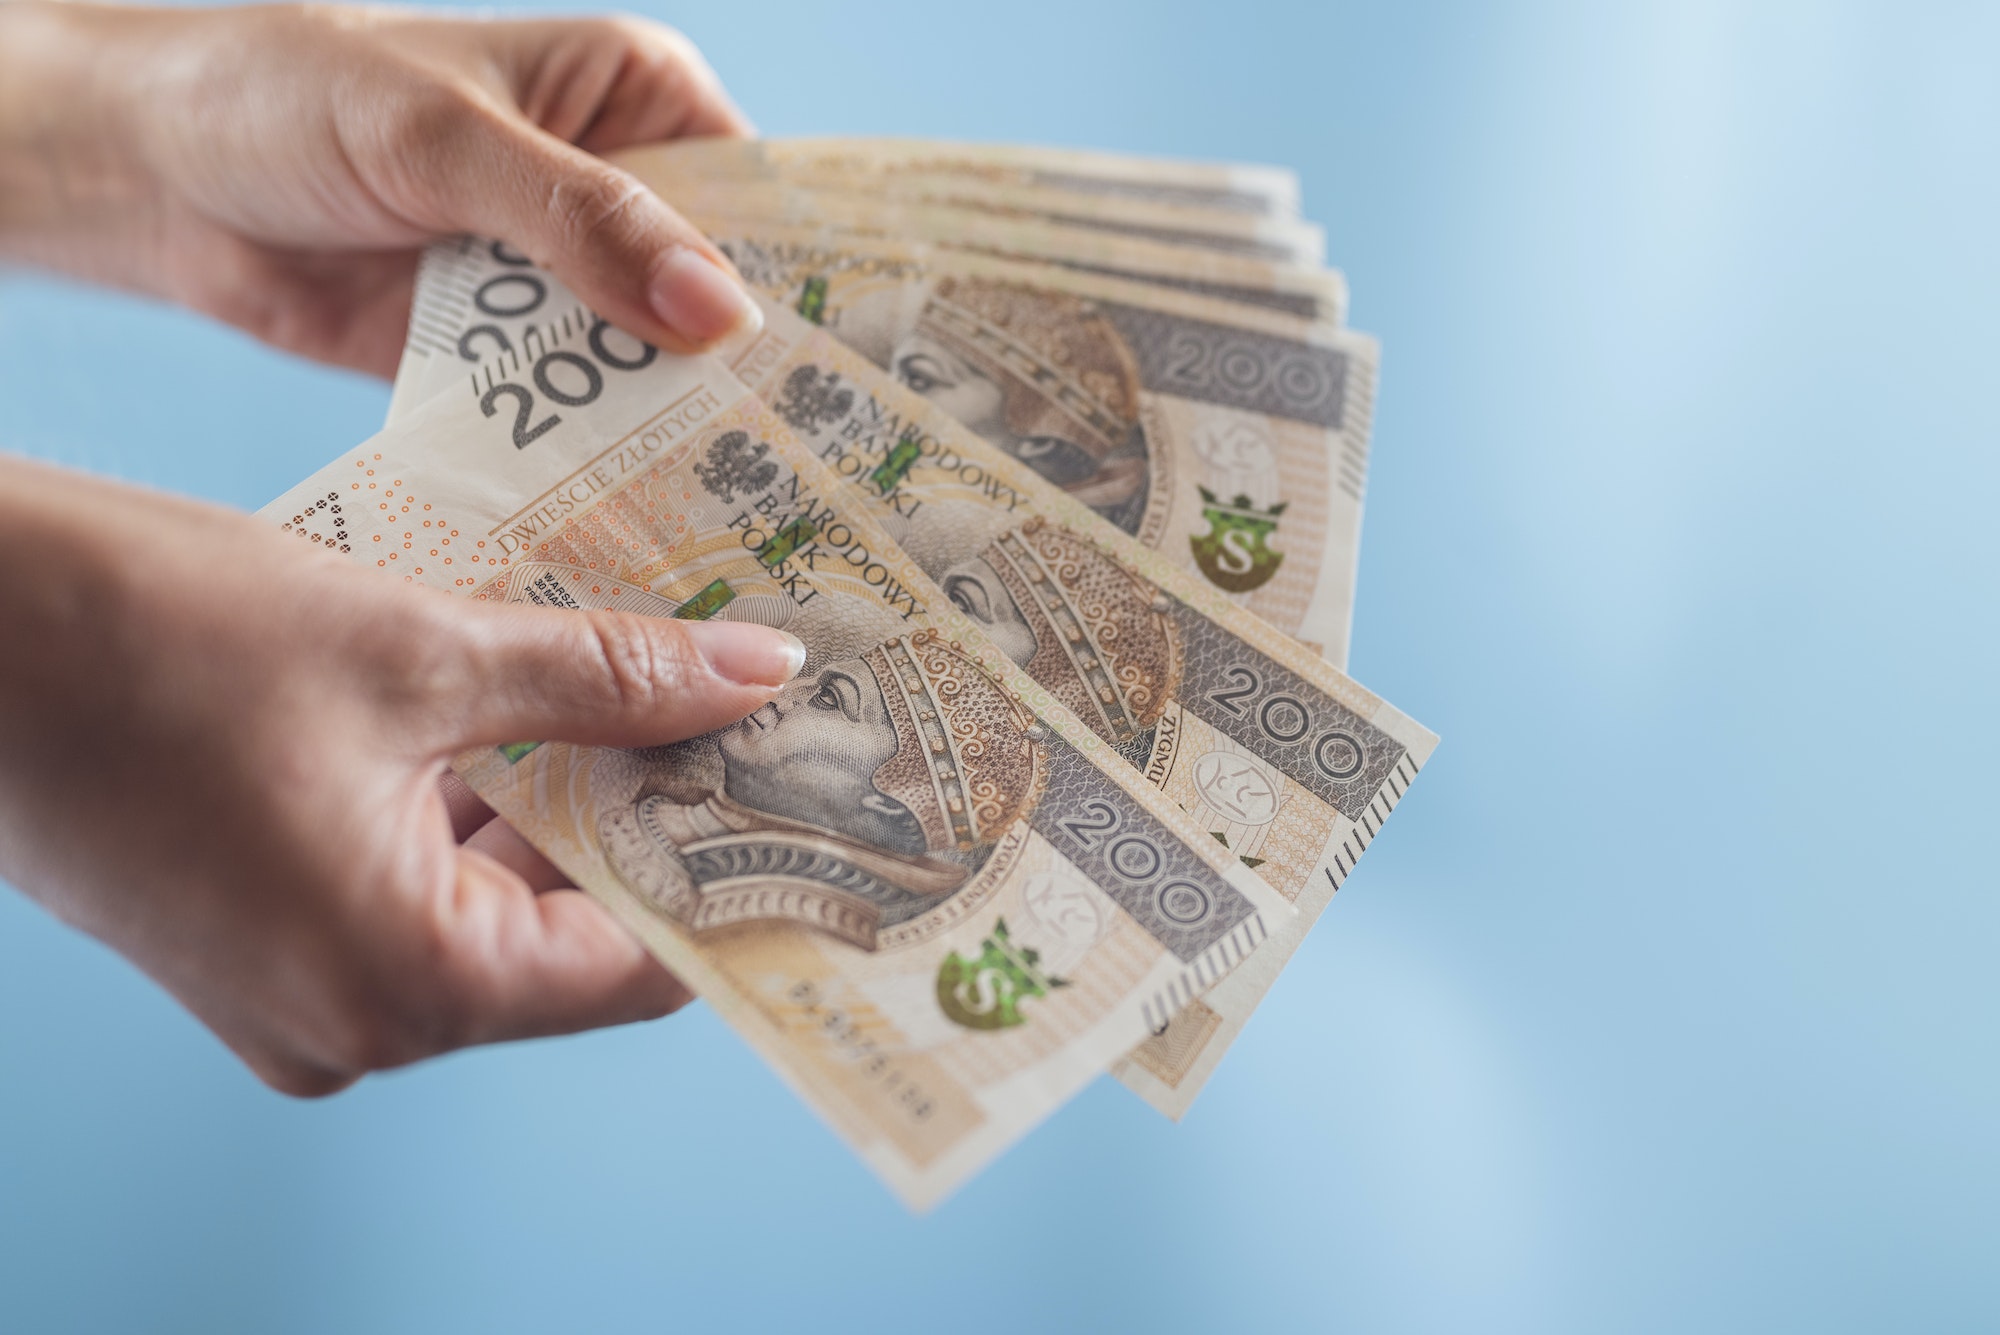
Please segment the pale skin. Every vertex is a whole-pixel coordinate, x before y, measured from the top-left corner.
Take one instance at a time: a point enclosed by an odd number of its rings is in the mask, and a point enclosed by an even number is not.
[[[447,773],[448,758],[466,747],[541,737],[611,745],[655,745],[717,729],[772,700],[803,662],[797,641],[761,627],[482,605],[414,589],[293,541],[248,516],[0,455],[0,625],[0,876],[147,971],[275,1089],[311,1096],[455,1047],[659,1017],[689,996],[635,941]],[[675,350],[701,348],[753,316],[724,259],[677,213],[593,154],[675,135],[744,133],[748,126],[685,38],[639,20],[460,22],[344,8],[156,11],[19,3],[0,5],[0,256],[180,302],[308,357],[388,375],[401,349],[417,249],[434,235],[495,234],[536,258],[629,333]]]

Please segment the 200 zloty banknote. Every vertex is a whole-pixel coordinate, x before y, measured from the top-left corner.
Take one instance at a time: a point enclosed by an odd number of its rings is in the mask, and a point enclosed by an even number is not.
[[[851,493],[717,360],[669,358],[593,320],[556,339],[514,379],[475,397],[453,392],[431,402],[276,500],[264,513],[304,540],[421,584],[465,596],[669,616],[725,616],[788,628],[809,646],[805,673],[775,701],[732,729],[650,753],[531,743],[473,750],[455,763],[475,790],[703,996],[915,1207],[933,1202],[1246,957],[1293,910],[1145,782],[936,592]]]
[[[944,204],[1011,217],[1034,219],[1258,259],[1302,265],[1319,265],[1325,256],[1324,230],[1289,211],[1208,207],[1097,188],[1091,182],[1029,183],[952,169],[920,170],[915,163],[870,163],[853,158],[772,160],[770,143],[738,139],[706,138],[680,140],[628,151],[614,157],[669,200],[721,180],[776,182],[825,191],[863,191],[886,202]]]
[[[680,212],[711,233],[710,218],[751,218],[793,226],[827,227],[946,246],[1151,282],[1339,324],[1344,320],[1347,294],[1344,278],[1336,271],[1050,220],[1046,217],[920,201],[899,201],[859,187],[808,186],[780,179],[684,179],[682,174],[657,169],[668,149],[644,148],[614,155],[614,160],[670,199]]]
[[[798,311],[1096,513],[1286,633],[1313,644],[1336,666],[1346,663],[1378,345],[1369,337],[1335,326],[1144,284],[930,247],[746,223],[719,236],[753,287]],[[547,278],[502,245],[468,242],[437,245],[427,252],[394,405],[399,412],[465,375],[484,357],[518,348],[563,312]]]
[[[1300,213],[1300,184],[1295,172],[1272,165],[1201,161],[1111,153],[1098,150],[901,138],[828,136],[749,141],[751,148],[728,148],[726,160],[710,149],[709,163],[719,167],[731,164],[741,174],[780,175],[789,170],[809,169],[845,173],[864,180],[894,175],[961,176],[1007,185],[1039,187],[1113,199],[1124,198],[1187,209],[1293,217]]]
[[[960,611],[974,620],[1010,658],[1231,852],[1302,910],[1233,977],[1190,1005],[1116,1068],[1120,1077],[1171,1116],[1182,1114],[1436,745],[1432,735],[1242,608],[1137,542],[796,313],[765,296],[766,330],[731,363],[825,464],[866,498],[877,519]],[[504,356],[445,393],[479,400],[533,363],[533,353]],[[460,254],[485,254],[483,274],[520,272],[487,248],[467,247]],[[536,272],[552,298],[571,301],[551,276]]]

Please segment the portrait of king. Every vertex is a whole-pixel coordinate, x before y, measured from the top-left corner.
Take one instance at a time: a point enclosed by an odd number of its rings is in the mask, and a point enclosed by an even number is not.
[[[812,664],[775,699],[735,726],[678,746],[620,756],[638,775],[636,795],[601,816],[598,834],[611,867],[641,898],[696,934],[754,922],[793,922],[869,951],[890,949],[925,939],[957,919],[952,901],[998,875],[995,853],[1019,842],[1047,774],[1043,727],[974,662],[930,630],[882,638],[852,653]]]
[[[851,298],[831,327],[839,338],[990,443],[1025,464],[1128,533],[1138,534],[1156,481],[1149,444],[1139,421],[1141,378],[1138,360],[1118,327],[1087,298],[990,279],[949,276],[932,281],[913,310],[904,292],[888,289]]]
[[[980,507],[907,537],[910,549],[950,599],[1024,671],[1134,765],[1143,768],[1150,752],[1154,727],[1172,699],[1182,676],[1182,650],[1166,597],[1155,586],[1067,528],[1038,518],[1012,525],[990,508]],[[938,551],[935,538],[952,534],[955,550]]]

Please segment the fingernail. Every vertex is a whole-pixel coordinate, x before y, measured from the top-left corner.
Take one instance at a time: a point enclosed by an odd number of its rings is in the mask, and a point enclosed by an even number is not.
[[[688,632],[707,663],[716,674],[738,684],[777,687],[793,679],[804,666],[807,651],[801,639],[787,632],[745,622],[712,621],[687,623]]]
[[[696,344],[709,344],[747,326],[761,327],[762,312],[735,279],[693,249],[683,247],[672,251],[652,281],[648,297],[654,313],[676,333]]]

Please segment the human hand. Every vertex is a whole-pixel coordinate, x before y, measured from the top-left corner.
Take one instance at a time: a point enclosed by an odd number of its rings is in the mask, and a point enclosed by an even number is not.
[[[404,342],[417,254],[427,240],[468,231],[503,238],[551,270],[597,312],[638,337],[676,351],[693,351],[757,316],[721,252],[634,177],[593,155],[628,145],[684,136],[746,134],[750,128],[693,46],[679,32],[639,19],[472,21],[344,5],[155,11],[63,3],[0,4],[0,254],[168,298],[240,326],[268,343],[317,359],[391,376]]]
[[[447,758],[470,746],[544,737],[607,745],[657,744],[711,731],[770,701],[804,660],[796,639],[758,626],[486,605],[410,588],[277,533],[245,515],[0,457],[0,623],[9,629],[0,664],[0,875],[148,971],[271,1085],[294,1094],[329,1094],[364,1074],[465,1045],[562,1032],[664,1015],[688,995],[626,932],[462,788],[441,788]]]

